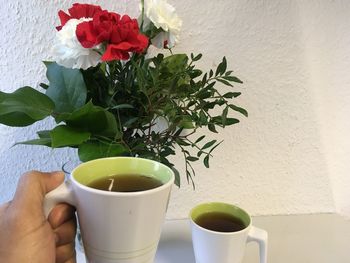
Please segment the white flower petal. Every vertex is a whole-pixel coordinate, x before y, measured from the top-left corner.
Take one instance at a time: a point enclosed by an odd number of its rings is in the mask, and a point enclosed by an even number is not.
[[[164,42],[160,45],[159,42],[162,38],[168,42],[168,47],[172,47],[178,42],[180,30],[182,25],[182,20],[176,15],[175,8],[164,0],[145,0],[145,13],[146,19],[149,19],[153,23],[156,28],[162,28],[164,32],[159,33],[153,40],[152,38],[152,44],[160,48],[163,48]]]
[[[60,65],[70,68],[87,69],[87,68],[96,66],[97,64],[101,62],[101,55],[94,50],[99,48],[98,47],[90,48],[85,48],[82,46],[77,38],[75,33],[77,25],[82,22],[92,20],[90,19],[83,18],[81,19],[71,19],[65,24],[61,30],[56,33],[56,42],[53,46],[51,50],[51,54],[54,60]]]

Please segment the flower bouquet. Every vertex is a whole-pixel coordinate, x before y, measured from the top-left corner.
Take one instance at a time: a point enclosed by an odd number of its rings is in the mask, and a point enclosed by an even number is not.
[[[204,72],[195,66],[196,61],[200,60],[202,55],[174,54],[172,49],[178,41],[182,22],[177,15],[174,8],[164,0],[149,0],[140,2],[140,15],[138,19],[104,10],[100,6],[88,4],[75,4],[66,12],[61,10],[58,14],[60,21],[51,51],[52,61],[44,61],[48,83],[40,83],[41,91],[27,86],[18,89],[12,93],[0,92],[0,123],[10,126],[24,127],[49,117],[55,118],[56,126],[51,129],[37,131],[38,138],[18,143],[29,145],[40,145],[54,148],[67,147],[76,148],[79,158],[83,162],[98,158],[114,156],[136,156],[156,160],[172,168],[176,175],[176,184],[180,186],[180,175],[169,157],[177,153],[182,155],[185,163],[187,181],[192,182],[195,175],[192,163],[201,159],[206,167],[209,167],[209,161],[213,151],[223,141],[207,139],[205,134],[197,134],[205,128],[214,133],[218,133],[219,129],[238,123],[239,119],[231,116],[234,111],[247,116],[246,110],[231,102],[242,93],[237,91],[221,92],[216,86],[224,85],[232,87],[243,82],[228,69],[225,56],[215,69]],[[160,53],[154,56],[150,55],[150,46],[160,49]]]

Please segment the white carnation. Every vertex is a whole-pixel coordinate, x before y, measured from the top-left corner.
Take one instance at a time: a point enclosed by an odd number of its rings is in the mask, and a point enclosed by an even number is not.
[[[161,28],[165,31],[160,33],[156,37],[151,40],[153,45],[159,48],[163,48],[164,42],[165,40],[167,43],[167,47],[171,48],[178,42],[179,38],[180,30],[182,25],[182,21],[177,15],[174,7],[166,2],[166,0],[145,0],[145,14],[148,19],[154,24],[156,28]]]
[[[58,64],[68,68],[87,69],[87,68],[96,66],[97,64],[101,62],[101,55],[95,51],[98,47],[90,48],[84,48],[80,43],[76,36],[76,28],[79,23],[92,20],[90,18],[83,18],[79,19],[71,19],[63,26],[61,30],[56,33],[56,42],[53,46],[51,50],[51,54],[53,58]]]

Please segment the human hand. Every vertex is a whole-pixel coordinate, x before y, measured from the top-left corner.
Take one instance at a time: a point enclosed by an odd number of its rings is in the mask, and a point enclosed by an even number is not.
[[[32,171],[23,175],[20,180],[13,200],[0,206],[0,261],[5,263],[75,263],[76,259],[74,241],[76,229],[76,221],[74,212],[74,208],[66,204],[58,204],[50,213],[48,219],[45,216],[43,210],[43,201],[46,194],[60,185],[64,179],[64,174],[60,172],[44,173],[36,171]]]

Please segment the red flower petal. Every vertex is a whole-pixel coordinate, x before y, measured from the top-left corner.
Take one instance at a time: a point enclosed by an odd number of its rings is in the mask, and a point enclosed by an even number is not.
[[[106,43],[106,50],[102,57],[102,61],[121,60],[125,60],[130,58],[129,52],[134,52],[141,53],[147,48],[149,40],[146,36],[140,34],[139,27],[136,19],[131,19],[129,16],[125,15],[121,17],[119,14],[104,10],[97,13],[95,13],[92,21],[80,23],[77,27],[76,32],[77,37],[82,46],[86,48],[90,48],[102,43]]]
[[[76,3],[68,10],[68,14],[61,10],[57,13],[60,19],[61,25],[56,27],[57,30],[61,30],[64,25],[71,19],[90,18],[91,18],[96,14],[102,11],[101,7],[96,5],[84,4],[80,4]]]
[[[96,5],[87,4],[83,4],[75,3],[68,11],[72,18],[79,19],[84,17],[87,18],[91,18],[97,13],[102,11],[101,7]]]
[[[76,32],[77,39],[78,39],[81,44],[84,48],[91,48],[95,46],[96,44],[96,34],[95,34],[93,25],[92,21],[88,21],[90,22],[83,22],[77,25]]]
[[[67,22],[67,21],[71,19],[71,17],[63,11],[61,9],[58,13],[59,18],[61,23],[61,26],[57,26],[56,28],[58,31],[62,29],[62,28]]]
[[[130,58],[128,51],[121,49],[120,50],[120,45],[116,45],[110,44],[112,45],[108,45],[106,50],[102,57],[101,58],[102,61],[106,61],[121,60],[126,60]]]
[[[149,42],[148,36],[147,38],[145,35],[139,34],[138,37],[139,44],[138,46],[138,50],[135,51],[139,53],[143,52],[148,46]]]

